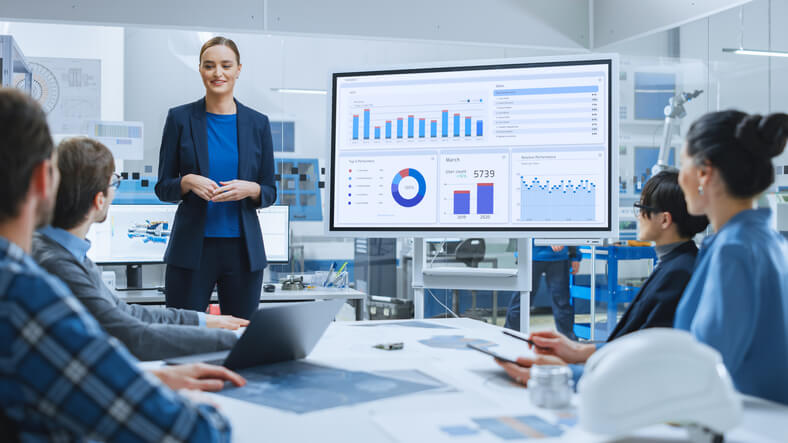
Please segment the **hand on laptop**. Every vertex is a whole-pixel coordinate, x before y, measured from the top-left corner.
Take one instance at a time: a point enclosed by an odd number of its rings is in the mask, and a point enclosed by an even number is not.
[[[218,366],[201,363],[192,364],[173,366],[169,366],[151,370],[150,372],[155,375],[165,384],[173,390],[188,389],[214,392],[219,391],[223,388],[225,381],[228,381],[239,387],[245,385],[246,381],[243,377],[222,366]]]
[[[206,327],[211,328],[221,328],[231,330],[236,330],[241,327],[245,327],[249,324],[248,320],[231,316],[232,315],[214,315],[208,314],[206,317]]]

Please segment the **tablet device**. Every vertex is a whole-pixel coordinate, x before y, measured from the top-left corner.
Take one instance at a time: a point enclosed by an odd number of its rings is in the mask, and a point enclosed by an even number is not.
[[[512,363],[519,366],[517,362],[510,358],[489,350],[489,349],[475,345],[469,342],[466,346],[474,350],[481,352],[501,361],[507,362],[508,363]]]

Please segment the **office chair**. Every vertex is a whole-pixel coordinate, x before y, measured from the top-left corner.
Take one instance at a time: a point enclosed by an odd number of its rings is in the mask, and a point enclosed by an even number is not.
[[[463,263],[469,267],[478,267],[479,263],[484,259],[486,250],[485,240],[480,238],[472,238],[470,239],[466,239],[461,242],[457,246],[455,253],[455,259]]]

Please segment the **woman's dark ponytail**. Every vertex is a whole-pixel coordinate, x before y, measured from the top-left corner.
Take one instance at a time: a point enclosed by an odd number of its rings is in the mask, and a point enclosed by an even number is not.
[[[720,171],[730,194],[740,198],[751,198],[766,190],[774,181],[774,170],[771,159],[783,153],[788,137],[788,114],[776,113],[765,116],[748,114],[732,110],[705,114],[691,125],[687,135],[687,153],[697,161],[710,163]]]

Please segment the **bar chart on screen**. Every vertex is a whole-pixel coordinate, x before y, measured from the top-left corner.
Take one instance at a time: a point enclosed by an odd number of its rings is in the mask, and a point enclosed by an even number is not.
[[[473,145],[484,139],[485,131],[485,122],[489,112],[487,94],[468,92],[457,92],[427,95],[408,92],[411,88],[398,88],[394,91],[385,94],[371,90],[361,89],[348,109],[346,131],[348,146],[362,148],[382,144],[391,147],[433,146],[439,143],[463,143]]]
[[[481,151],[444,151],[440,158],[440,223],[506,223],[508,219],[508,182],[509,152],[503,149]]]

